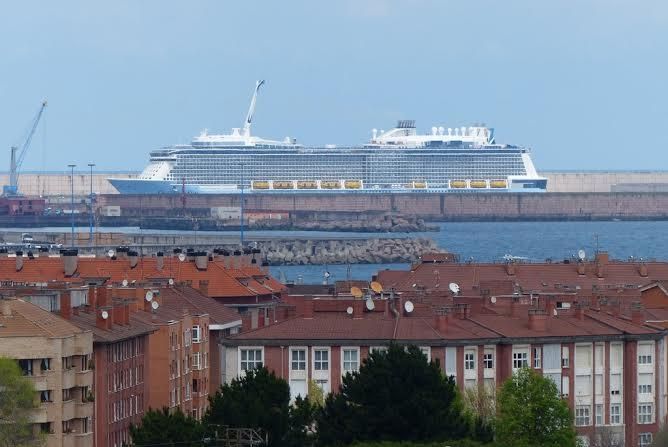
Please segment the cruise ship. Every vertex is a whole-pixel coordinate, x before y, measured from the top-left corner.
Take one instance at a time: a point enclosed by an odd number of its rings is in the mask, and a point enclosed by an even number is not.
[[[151,152],[149,164],[137,178],[108,180],[122,194],[239,193],[359,193],[389,192],[398,193],[443,192],[542,192],[546,190],[547,179],[538,175],[530,156],[530,150],[525,147],[495,143],[494,129],[481,125],[450,128],[432,127],[430,132],[418,133],[413,120],[400,120],[393,129],[386,131],[373,129],[370,142],[356,146],[305,146],[288,137],[283,140],[270,140],[251,135],[251,128],[258,92],[265,81],[257,81],[243,128],[233,128],[230,134],[210,134],[206,129],[189,144],[165,147]]]

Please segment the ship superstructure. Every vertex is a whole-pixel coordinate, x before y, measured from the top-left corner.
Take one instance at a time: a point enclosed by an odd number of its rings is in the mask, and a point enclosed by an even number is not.
[[[243,128],[235,128],[228,134],[210,134],[205,130],[189,144],[166,147],[150,152],[150,163],[137,179],[108,179],[119,192],[129,194],[181,193],[233,193],[244,189],[251,192],[323,192],[355,192],[359,193],[388,192],[404,193],[417,192],[545,191],[547,180],[536,173],[528,148],[495,143],[494,130],[482,125],[452,128],[432,127],[430,132],[419,134],[413,120],[402,120],[390,131],[372,131],[372,138],[367,144],[356,146],[304,146],[288,137],[283,140],[268,140],[251,135],[251,127],[258,91],[265,82],[258,80]]]

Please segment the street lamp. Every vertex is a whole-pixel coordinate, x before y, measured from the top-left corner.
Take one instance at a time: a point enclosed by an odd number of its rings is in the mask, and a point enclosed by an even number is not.
[[[74,187],[73,182],[74,184],[73,175],[74,168],[77,165],[73,164],[69,164],[68,167],[70,168],[71,172],[71,211],[70,209],[71,217],[71,247],[74,248]]]
[[[89,203],[90,207],[89,212],[89,244],[92,249],[93,243],[93,168],[95,165],[95,163],[88,163],[90,170],[90,192]]]

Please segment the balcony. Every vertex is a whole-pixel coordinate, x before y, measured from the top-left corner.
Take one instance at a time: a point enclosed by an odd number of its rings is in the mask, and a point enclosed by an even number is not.
[[[83,418],[92,417],[94,410],[94,404],[89,402],[85,403],[77,402],[75,405],[75,411],[74,409],[75,418]]]
[[[76,382],[75,377],[76,373],[74,369],[72,368],[70,369],[64,369],[62,372],[62,389],[69,389],[74,387]]]
[[[82,387],[86,386],[91,387],[93,386],[93,370],[87,370],[85,371],[79,371],[75,372],[75,382],[76,386]]]
[[[88,433],[80,433],[73,432],[69,433],[63,433],[62,438],[62,447],[92,447],[94,441],[92,432]]]
[[[47,406],[43,404],[39,406],[32,412],[31,419],[33,423],[45,423],[49,421],[47,407]]]
[[[74,400],[67,400],[69,401],[64,401],[62,404],[62,420],[66,421],[75,418],[75,407],[76,405]]]

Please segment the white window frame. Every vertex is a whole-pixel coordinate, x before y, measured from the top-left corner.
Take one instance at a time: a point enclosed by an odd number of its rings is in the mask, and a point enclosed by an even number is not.
[[[564,368],[569,368],[570,366],[570,351],[569,346],[562,346],[561,353],[561,367]]]
[[[598,404],[598,403],[594,405],[594,415],[595,423],[597,426],[604,425],[604,405],[602,404]]]
[[[192,342],[195,343],[200,343],[203,339],[201,332],[201,327],[198,325],[193,325],[192,328]]]
[[[540,347],[533,347],[532,349],[533,361],[533,368],[536,369],[541,369],[542,367],[542,348]]]
[[[494,353],[492,352],[487,352],[483,353],[483,369],[489,370],[493,370],[494,368]]]
[[[242,369],[242,363],[247,362],[245,363],[251,362],[248,360],[242,360],[242,351],[260,351],[261,360],[259,361],[260,366],[264,366],[265,353],[264,352],[264,347],[260,346],[244,346],[238,348],[238,368],[239,374],[245,374],[245,371],[252,369],[256,369],[258,367]],[[259,363],[257,360],[251,361],[255,364]]]
[[[341,347],[340,353],[341,369],[342,376],[344,376],[349,372],[359,371],[360,363],[360,348],[352,346]],[[345,359],[345,351],[352,351],[356,352],[357,358],[357,367],[352,370],[347,370],[344,366],[347,361],[343,359]]]
[[[576,427],[591,426],[591,405],[576,405],[575,410],[575,419],[574,419]]]
[[[610,425],[622,425],[623,421],[622,414],[622,403],[610,403]]]
[[[637,418],[638,424],[652,424],[654,421],[654,409],[653,403],[645,402],[638,404],[637,409]],[[646,410],[649,409],[649,411],[640,411],[642,410]]]
[[[431,347],[427,346],[420,346],[419,348],[422,353],[426,356],[428,364],[430,361],[431,363]]]
[[[464,369],[469,371],[473,370],[474,372],[476,369],[476,352],[471,350],[465,350],[464,355]]]
[[[638,438],[638,446],[641,447],[648,447],[652,445],[653,440],[653,436],[651,432],[647,432],[643,433],[639,433]]]
[[[329,371],[331,367],[331,349],[328,347],[312,347],[312,369],[313,373],[321,371]],[[315,354],[319,352],[325,352],[327,356],[327,360],[317,359]],[[322,368],[322,363],[325,362],[328,368]],[[320,368],[316,368],[319,364]]]
[[[289,365],[290,371],[296,371],[303,372],[307,371],[308,365],[308,348],[304,346],[305,347],[290,347],[290,354]],[[304,357],[303,360],[299,358],[299,354],[297,360],[294,360],[293,357],[296,353],[303,353]],[[295,363],[297,363],[297,368],[293,368]]]
[[[514,350],[512,353],[512,369],[515,370],[530,366],[529,365],[529,354],[527,350]]]
[[[192,358],[191,367],[193,370],[197,370],[201,369],[201,353],[199,352],[194,352]]]
[[[327,383],[327,391],[331,393],[331,379],[332,359],[331,348],[326,346],[315,346],[311,348],[310,358],[311,364],[311,379],[323,389],[323,383]],[[321,359],[316,361],[316,352],[320,351],[325,352],[327,356],[327,369],[316,369],[316,362],[320,363],[325,362]]]

